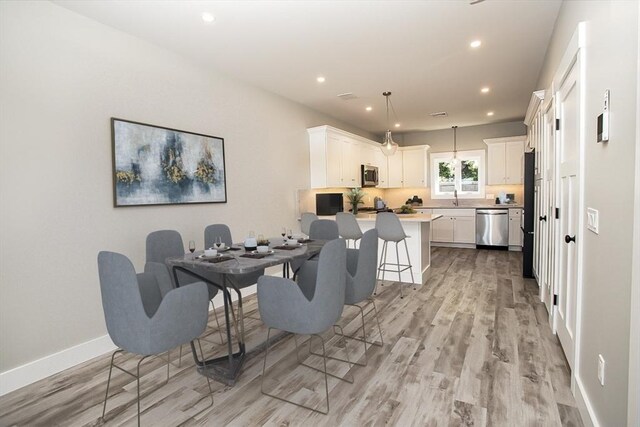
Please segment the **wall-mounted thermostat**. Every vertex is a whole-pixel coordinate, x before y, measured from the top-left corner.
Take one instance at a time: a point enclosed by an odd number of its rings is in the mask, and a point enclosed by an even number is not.
[[[597,142],[608,142],[609,138],[609,90],[605,90],[604,102],[603,113],[597,117]]]

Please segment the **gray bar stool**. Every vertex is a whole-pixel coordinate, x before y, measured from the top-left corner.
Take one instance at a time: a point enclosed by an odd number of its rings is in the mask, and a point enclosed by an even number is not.
[[[303,212],[301,215],[301,232],[308,236],[310,232],[310,229],[311,223],[319,219],[317,215],[311,212]]]
[[[352,213],[344,212],[338,212],[336,215],[336,220],[338,227],[339,235],[347,241],[347,246],[349,240],[353,240],[353,245],[356,249],[356,242],[362,238],[363,234],[358,223],[357,222],[355,217]]]
[[[375,227],[378,232],[378,237],[384,241],[383,245],[381,257],[378,269],[378,279],[380,279],[380,273],[382,273],[382,279],[384,282],[385,272],[397,272],[398,276],[398,281],[402,284],[401,273],[408,269],[411,275],[412,283],[415,283],[410,258],[406,241],[406,235],[396,214],[390,212],[378,213]],[[396,263],[387,262],[388,249],[387,246],[389,242],[395,242],[396,259]],[[404,241],[407,260],[407,264],[401,264],[399,256],[398,245],[400,241]],[[400,295],[403,299],[402,285],[400,285]],[[395,266],[395,269],[388,269],[387,266]]]

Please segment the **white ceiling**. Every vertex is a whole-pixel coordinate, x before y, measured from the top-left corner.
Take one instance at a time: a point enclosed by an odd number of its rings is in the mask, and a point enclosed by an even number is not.
[[[379,133],[386,129],[385,101],[382,92],[388,90],[393,92],[391,99],[401,126],[393,132],[439,129],[454,125],[464,126],[519,119],[523,117],[535,86],[560,5],[560,0],[505,1],[490,0],[474,5],[464,1],[113,1],[57,0],[57,4],[110,26],[164,47],[194,61],[335,117],[367,131]],[[206,11],[213,13],[217,19],[211,24],[204,23],[200,15]],[[343,102],[336,95],[352,91],[358,98]],[[449,118],[432,119],[428,114],[437,111],[448,111]],[[473,49],[468,45],[474,38],[482,41],[481,48]],[[491,92],[485,95],[479,93],[482,86],[490,86]],[[327,77],[325,83],[319,85],[315,78],[320,75]],[[374,107],[372,112],[364,111],[367,105]],[[487,117],[487,111],[495,111],[494,117]]]

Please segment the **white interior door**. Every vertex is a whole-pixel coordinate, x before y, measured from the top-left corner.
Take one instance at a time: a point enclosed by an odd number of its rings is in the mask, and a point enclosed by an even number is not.
[[[555,333],[554,316],[554,304],[553,306],[555,264],[554,259],[556,239],[555,235],[556,221],[554,213],[555,199],[555,156],[556,152],[555,135],[555,118],[554,99],[543,109],[543,152],[541,157],[544,165],[543,178],[543,186],[545,194],[544,208],[541,212],[539,220],[543,237],[543,241],[541,249],[541,256],[545,265],[545,272],[539,283],[541,287],[542,299],[548,311],[550,323]]]
[[[578,279],[578,247],[575,240],[582,238],[578,234],[579,185],[580,113],[581,106],[579,72],[579,61],[576,61],[561,84],[556,98],[559,122],[558,141],[558,163],[559,180],[558,184],[559,218],[559,238],[557,242],[558,254],[558,281],[557,332],[562,346],[570,366],[573,371],[574,365]]]

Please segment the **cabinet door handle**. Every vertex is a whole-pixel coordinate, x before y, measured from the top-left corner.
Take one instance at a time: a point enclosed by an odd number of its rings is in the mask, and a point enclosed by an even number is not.
[[[545,221],[546,223],[547,219],[547,216],[546,215],[544,216],[540,216],[539,219],[541,221]]]
[[[565,235],[564,240],[566,241],[564,242],[568,244],[572,242],[576,243],[576,238],[575,234],[574,236]]]

